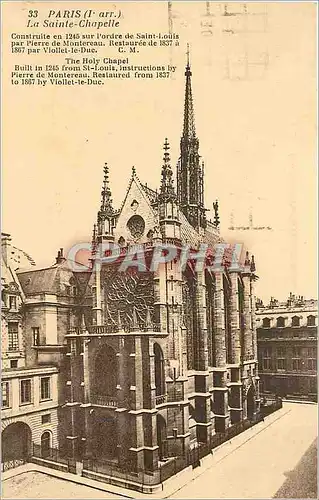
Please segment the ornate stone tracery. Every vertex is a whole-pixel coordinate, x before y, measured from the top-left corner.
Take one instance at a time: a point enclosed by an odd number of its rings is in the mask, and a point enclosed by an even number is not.
[[[115,268],[104,273],[103,278],[103,284],[105,301],[104,305],[105,315],[105,322],[123,326],[131,326],[137,321],[137,325],[145,326],[149,319],[154,322],[154,297],[153,274],[150,272],[139,272],[136,270],[131,270],[127,272],[122,272]]]
[[[127,221],[127,226],[132,236],[132,237],[137,239],[141,237],[143,234],[145,230],[145,222],[143,218],[139,215],[134,215]]]

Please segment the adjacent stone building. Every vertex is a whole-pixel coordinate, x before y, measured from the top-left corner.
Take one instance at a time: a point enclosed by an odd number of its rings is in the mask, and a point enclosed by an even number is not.
[[[257,365],[257,343],[254,304],[255,263],[248,255],[239,269],[226,257],[223,268],[196,267],[194,259],[188,259],[186,266],[182,265],[182,250],[187,246],[196,254],[204,242],[211,248],[223,241],[219,231],[218,204],[214,203],[215,217],[213,222],[207,219],[204,201],[204,167],[199,156],[199,143],[195,129],[190,67],[187,63],[183,132],[180,143],[180,155],[177,171],[177,186],[174,185],[168,143],[165,139],[160,187],[157,192],[141,182],[134,169],[120,210],[113,207],[106,165],[101,204],[93,234],[92,270],[77,273],[78,291],[71,324],[67,335],[66,380],[63,426],[70,456],[104,459],[128,470],[156,470],[167,457],[184,456],[202,443],[209,444],[214,435],[247,418],[252,419],[259,413],[259,381]],[[176,249],[176,257],[153,267],[154,255],[164,247]],[[117,245],[117,259],[112,252],[109,264],[100,258],[101,244]],[[136,266],[127,265],[134,259]],[[217,257],[212,253],[211,262]]]
[[[1,413],[2,435],[2,469],[13,467],[29,459],[32,453],[33,444],[40,446],[44,455],[50,447],[58,445],[58,368],[49,357],[44,363],[30,356],[29,337],[26,333],[28,329],[28,299],[18,278],[19,267],[34,266],[33,260],[26,253],[12,245],[10,235],[2,232],[1,293],[1,334],[2,350],[1,354],[2,368],[2,409]],[[45,328],[44,322],[41,328]]]
[[[256,317],[257,325],[259,369],[261,390],[264,395],[274,394],[289,398],[317,400],[317,339],[318,309],[317,300],[311,300],[291,294],[286,302],[279,302],[272,298],[268,306],[264,306],[259,300],[257,304]]]

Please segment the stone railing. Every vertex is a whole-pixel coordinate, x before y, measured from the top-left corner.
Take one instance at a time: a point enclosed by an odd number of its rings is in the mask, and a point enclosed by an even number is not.
[[[153,323],[149,325],[141,324],[135,325],[125,325],[121,327],[115,324],[113,325],[89,325],[86,329],[79,327],[74,327],[69,329],[68,333],[72,335],[79,335],[88,333],[94,335],[100,335],[118,333],[146,332],[149,331],[157,332],[161,332],[161,325],[157,323]]]
[[[91,398],[91,403],[94,404],[101,406],[116,407],[118,406],[118,401],[116,397],[115,396],[99,395],[92,395]]]
[[[155,404],[158,405],[165,403],[167,399],[167,396],[165,395],[159,395],[155,397]]]

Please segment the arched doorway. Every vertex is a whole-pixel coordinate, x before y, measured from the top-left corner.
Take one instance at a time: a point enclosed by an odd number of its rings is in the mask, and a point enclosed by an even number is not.
[[[50,455],[51,441],[51,435],[49,431],[46,431],[42,434],[41,439],[41,454],[42,458],[46,458]]]
[[[167,456],[167,432],[165,419],[160,415],[157,415],[157,443],[159,447],[159,460],[161,460],[165,457]]]
[[[3,430],[2,435],[2,463],[4,464],[10,461],[17,461],[26,462],[31,455],[31,445],[32,437],[31,430],[29,426],[23,422],[17,422],[9,425]]]
[[[165,394],[165,381],[164,362],[164,358],[162,350],[160,346],[156,343],[154,345],[154,351],[155,373],[155,380],[156,392],[156,396],[160,396]]]
[[[248,390],[247,393],[247,417],[250,421],[251,420],[254,418],[255,410],[255,391],[253,385],[251,385]]]
[[[109,401],[113,405],[112,401],[114,401],[117,394],[118,366],[116,354],[113,348],[108,345],[104,345],[96,355],[94,367],[93,388],[94,397],[103,400],[101,404],[107,404]]]

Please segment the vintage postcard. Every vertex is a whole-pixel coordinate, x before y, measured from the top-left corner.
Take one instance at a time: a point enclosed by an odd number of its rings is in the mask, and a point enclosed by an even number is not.
[[[317,110],[317,2],[286,2],[144,1],[94,2],[76,1],[2,1],[2,258],[1,262],[2,456],[2,493],[4,499],[97,498],[317,498]]]

